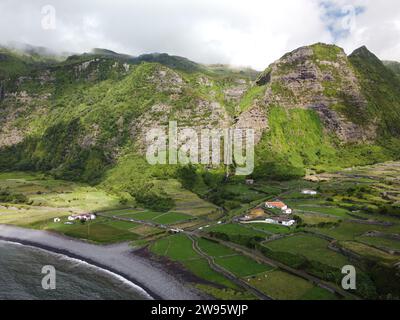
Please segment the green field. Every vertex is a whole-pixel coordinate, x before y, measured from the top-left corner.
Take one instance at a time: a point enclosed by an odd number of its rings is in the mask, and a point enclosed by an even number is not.
[[[160,212],[146,211],[132,212],[129,210],[123,210],[113,214],[116,216],[138,220],[145,221],[151,221],[160,224],[166,224],[164,225],[180,223],[195,218],[186,214],[174,212],[170,212],[164,213]],[[112,213],[107,213],[110,214]]]
[[[265,246],[273,251],[282,252],[286,252],[301,255],[311,260],[317,261],[322,263],[336,267],[341,268],[349,262],[343,255],[339,254],[332,250],[328,249],[329,242],[323,239],[317,237],[300,234],[297,235],[291,236],[266,243]]]
[[[279,225],[270,224],[262,223],[248,223],[250,224],[246,224],[246,227],[257,230],[258,231],[263,231],[268,233],[277,234],[287,234],[293,232],[294,230],[288,227],[283,226]]]
[[[348,221],[343,221],[339,226],[332,228],[327,229],[325,228],[306,228],[308,229],[328,236],[334,238],[338,240],[354,240],[358,237],[363,235],[368,232],[373,231],[379,231],[385,233],[399,233],[400,225],[388,226],[373,225],[353,223]]]
[[[200,248],[200,249],[208,255],[212,257],[230,256],[238,254],[236,252],[236,251],[221,245],[215,242],[207,240],[203,238],[198,239],[198,244]]]
[[[150,247],[151,252],[159,256],[164,256],[174,261],[178,261],[179,262],[196,275],[204,279],[229,288],[236,289],[236,286],[224,277],[210,268],[206,260],[195,252],[192,246],[192,241],[186,236],[182,234],[178,234],[160,239],[153,243]]]
[[[344,241],[339,243],[343,247],[353,252],[358,254],[371,260],[380,261],[389,265],[400,262],[400,257],[398,256],[387,253],[381,250],[367,245],[362,243],[351,241]]]
[[[241,255],[234,255],[236,256],[219,257],[215,259],[216,263],[234,274],[239,277],[244,277],[253,276],[273,269],[273,267],[263,264],[257,262],[245,256]]]
[[[337,207],[321,206],[306,204],[301,205],[297,203],[293,203],[288,202],[289,206],[290,206],[294,209],[296,213],[299,212],[304,212],[309,213],[307,212],[315,213],[319,214],[318,213],[335,216],[342,218],[349,218],[350,216],[348,215],[349,211],[348,210]]]
[[[239,235],[254,236],[265,237],[266,235],[264,232],[260,231],[253,230],[252,228],[237,224],[224,224],[222,225],[216,225],[211,227],[206,230],[209,232],[219,232],[224,233],[228,235]]]
[[[335,295],[326,290],[322,289],[303,279],[279,270],[273,270],[275,271],[266,272],[253,277],[248,278],[249,283],[270,296],[275,299],[282,300],[332,300],[336,299]]]
[[[120,207],[119,198],[100,189],[83,184],[54,179],[42,174],[34,173],[8,172],[6,173],[0,173],[0,188],[7,189],[15,193],[22,194],[27,197],[27,203],[20,204],[6,203],[0,204],[0,223],[13,224],[23,226],[36,226],[42,222],[45,224],[50,220],[56,217],[62,217],[77,213],[100,210]]]
[[[215,258],[215,263],[229,271],[239,277],[244,277],[257,274],[272,269],[270,266],[256,262],[256,261],[240,254],[235,251],[220,244],[204,239],[199,239],[198,243],[201,250],[211,257]]]
[[[76,222],[72,225],[66,225],[63,223],[51,223],[43,228],[46,230],[55,231],[73,237],[100,243],[110,243],[128,241],[132,241],[138,239],[140,236],[133,231],[139,225],[129,222],[117,221],[104,218],[98,218],[96,220],[84,223]]]
[[[378,237],[371,237],[364,236],[360,237],[357,237],[356,240],[360,242],[361,242],[378,247],[382,247],[390,250],[391,249],[400,250],[400,240],[390,239]]]

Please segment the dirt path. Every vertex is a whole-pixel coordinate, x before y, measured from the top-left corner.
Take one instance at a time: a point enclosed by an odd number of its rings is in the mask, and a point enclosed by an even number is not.
[[[195,252],[196,252],[200,255],[206,259],[211,269],[221,274],[239,286],[249,291],[261,300],[271,300],[273,299],[256,288],[250,285],[245,281],[237,277],[232,273],[224,268],[220,266],[215,262],[214,258],[208,255],[202,251],[198,245],[197,238],[193,235],[187,235],[192,241],[192,246]]]
[[[279,262],[266,257],[260,253],[254,250],[229,242],[223,241],[219,239],[204,235],[201,235],[205,238],[208,238],[209,240],[216,241],[221,244],[245,255],[255,260],[261,261],[271,266],[280,268],[281,269],[311,282],[322,288],[335,293],[343,297],[359,300],[360,298],[332,284],[326,282],[303,271],[292,268],[286,265]]]

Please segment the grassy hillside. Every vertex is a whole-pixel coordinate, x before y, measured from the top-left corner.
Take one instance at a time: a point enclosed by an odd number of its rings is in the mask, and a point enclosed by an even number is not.
[[[378,58],[364,47],[362,47],[351,54],[349,58],[361,80],[362,90],[368,101],[368,107],[370,114],[370,121],[376,117],[380,120],[379,127],[381,131],[381,135],[400,136],[400,81],[393,71],[388,70]]]
[[[223,65],[204,66],[184,58],[162,54],[152,54],[134,57],[96,48],[92,53],[71,56],[64,61],[48,63],[7,52],[6,59],[0,60],[0,78],[7,79],[2,86],[3,98],[0,102],[1,123],[0,142],[0,170],[30,170],[51,172],[57,178],[85,181],[93,184],[102,183],[116,190],[128,189],[132,193],[138,192],[141,187],[148,187],[146,181],[165,179],[179,179],[185,187],[204,195],[220,183],[223,172],[197,168],[192,172],[182,172],[180,167],[150,167],[143,158],[143,129],[166,125],[169,120],[178,120],[181,126],[210,127],[218,128],[230,126],[245,113],[251,114],[255,105],[265,111],[268,127],[261,132],[260,141],[256,148],[256,163],[255,176],[282,179],[298,177],[310,172],[334,171],[341,168],[379,162],[398,158],[400,127],[400,87],[396,77],[374,56],[365,49],[358,50],[348,59],[339,47],[318,44],[287,54],[259,76],[264,80],[255,85],[251,81],[256,73],[249,69],[236,69]],[[339,135],[340,130],[353,136],[352,122],[358,131],[368,131],[369,125],[376,126],[379,131],[376,138],[344,140]],[[317,108],[321,101],[329,101],[327,109],[338,114],[323,116]],[[361,89],[353,84],[352,71],[358,77]],[[139,187],[132,191],[131,184]],[[368,102],[364,109],[363,98]],[[314,67],[306,70],[308,64]]]

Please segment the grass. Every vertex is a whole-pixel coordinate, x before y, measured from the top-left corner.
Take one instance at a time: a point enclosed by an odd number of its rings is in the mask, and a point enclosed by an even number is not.
[[[319,214],[301,213],[295,211],[295,214],[301,218],[305,224],[310,225],[317,225],[321,223],[337,223],[341,221],[338,217],[333,217]]]
[[[340,268],[347,264],[348,260],[342,255],[332,250],[328,249],[329,242],[323,239],[317,237],[306,235],[300,234],[273,241],[266,243],[265,246],[273,251],[282,252],[286,252],[294,254],[302,255],[311,260],[317,261],[322,263]]]
[[[170,224],[174,224],[187,221],[188,220],[193,219],[193,217],[186,214],[174,212],[170,212],[164,213],[160,212],[148,211],[135,212],[131,213],[131,210],[125,210],[121,211],[118,211],[113,214],[125,218],[129,218],[144,221],[151,221],[155,222],[159,224],[164,224],[166,225]]]
[[[204,239],[205,238],[201,238],[198,240],[198,244],[201,250],[211,257],[219,257],[223,256],[236,255],[235,251],[231,249],[221,245],[218,243]]]
[[[339,240],[354,240],[358,237],[370,231],[378,231],[386,233],[394,233],[398,232],[399,225],[389,226],[385,226],[362,224],[355,223],[348,221],[343,221],[339,226],[332,228],[327,229],[325,228],[307,228],[307,230],[316,231],[314,232],[320,233]]]
[[[292,233],[293,231],[291,228],[283,226],[271,224],[261,223],[252,223],[250,224],[246,224],[247,227],[254,229],[258,231],[261,231],[269,233],[278,234],[285,234]]]
[[[219,232],[224,233],[228,235],[239,235],[254,236],[265,237],[265,233],[261,231],[257,231],[247,227],[237,224],[225,224],[223,225],[219,225],[213,226],[207,229],[205,229],[209,232]]]
[[[312,205],[314,204],[309,202],[306,204],[300,204],[296,202],[293,203],[289,201],[287,203],[294,209],[300,211],[308,212],[312,212],[330,215],[336,216],[342,218],[346,218],[350,217],[348,215],[349,211],[348,210],[337,207],[322,206],[316,205]]]
[[[51,223],[43,228],[46,230],[54,231],[73,237],[87,240],[99,243],[112,243],[137,240],[140,236],[134,232],[134,228],[138,225],[129,222],[117,221],[104,218],[99,218],[91,222],[87,222],[84,224],[76,222],[72,225],[66,225],[63,223]]]
[[[382,247],[387,249],[391,249],[400,250],[400,241],[398,240],[384,238],[378,237],[371,237],[364,236],[360,237],[357,237],[356,240],[360,242],[366,243],[366,244],[378,247]]]
[[[161,239],[155,242],[151,247],[151,251],[156,254],[162,256],[166,256],[175,261],[182,261],[192,259],[198,259],[199,257],[197,253],[193,249],[192,245],[192,241],[186,236],[182,234],[178,234],[180,235],[171,236]]]
[[[199,239],[198,243],[201,250],[210,256],[215,258],[215,262],[222,267],[239,277],[244,277],[257,274],[272,269],[271,267],[257,262],[252,259],[237,253],[233,250],[222,245],[205,239]]]
[[[194,274],[201,278],[232,289],[236,289],[236,286],[224,277],[210,268],[206,260],[195,252],[192,246],[192,242],[186,235],[178,234],[157,240],[150,247],[151,252],[157,255],[167,257],[174,261],[178,261]]]
[[[222,267],[228,270],[234,274],[239,277],[246,277],[256,275],[269,270],[272,270],[273,268],[267,265],[259,263],[245,256],[241,255],[236,255],[234,256],[220,257],[215,259],[216,263]]]
[[[309,298],[323,300],[328,300],[335,299],[335,296],[326,290],[315,287],[313,284],[303,279],[279,270],[277,270],[270,272],[266,272],[255,277],[249,277],[248,280],[249,284],[264,292],[273,298],[279,300],[299,300]]]
[[[376,248],[374,248],[365,244],[357,242],[349,241],[345,241],[339,243],[341,246],[362,256],[370,259],[390,264],[392,264],[400,261],[400,257],[398,256],[392,255]]]

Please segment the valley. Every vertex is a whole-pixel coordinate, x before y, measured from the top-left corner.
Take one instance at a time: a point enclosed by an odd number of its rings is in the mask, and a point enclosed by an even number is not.
[[[386,298],[398,289],[397,271],[400,263],[400,213],[397,206],[400,200],[399,187],[400,164],[396,161],[365,167],[358,167],[329,174],[319,174],[305,179],[288,181],[255,180],[253,185],[247,185],[244,180],[227,182],[223,187],[237,194],[242,204],[239,208],[228,209],[219,207],[181,190],[179,182],[170,181],[170,192],[177,198],[176,206],[167,212],[159,212],[142,208],[133,203],[126,203],[117,196],[97,187],[54,179],[43,174],[14,172],[2,173],[0,177],[2,191],[6,190],[17,200],[2,203],[0,210],[0,223],[9,224],[53,232],[97,244],[109,244],[129,241],[134,251],[159,265],[170,265],[169,269],[179,274],[182,281],[213,297],[221,299],[365,299]],[[286,202],[293,210],[292,216],[297,220],[296,226],[288,227],[262,223],[242,224],[237,218],[249,212],[260,204],[272,199]],[[340,284],[342,277],[341,270],[344,265],[355,265],[357,269],[357,290],[343,291]],[[82,212],[92,212],[98,215],[93,221],[68,223],[68,215]],[[305,195],[300,192],[305,188],[318,190],[318,195]],[[390,274],[390,292],[387,288]],[[61,222],[54,222],[54,218],[60,218]]]
[[[174,297],[183,297],[182,286],[193,296],[215,299],[338,300],[377,299],[388,300],[400,298],[400,81],[393,64],[385,64],[364,46],[349,55],[335,45],[317,43],[290,51],[261,72],[245,68],[234,68],[227,65],[206,65],[168,54],[147,54],[136,57],[100,49],[67,57],[45,57],[29,52],[0,48],[0,227],[9,232],[7,226],[17,226],[16,232],[22,237],[25,232],[46,239],[58,239],[57,245],[64,248],[71,242],[78,253],[84,247],[83,257],[97,258],[85,249],[90,247],[95,252],[107,252],[106,262],[115,267],[115,261],[121,258],[123,272],[138,277],[128,266],[135,260],[154,291],[158,288],[152,276],[159,271],[165,284],[170,278],[174,285]],[[236,160],[225,164],[212,163],[208,152],[204,163],[150,164],[146,158],[149,142],[145,135],[152,129],[167,132],[171,122],[198,135],[203,130],[254,129],[254,171],[245,176],[236,175],[239,164]],[[344,290],[342,268],[347,265],[355,266],[357,276],[356,289]],[[230,154],[221,145],[211,151],[220,151],[221,159]],[[168,289],[165,285],[156,296],[168,297]],[[146,274],[146,266],[151,266],[152,273]],[[112,252],[124,245],[124,251]]]

